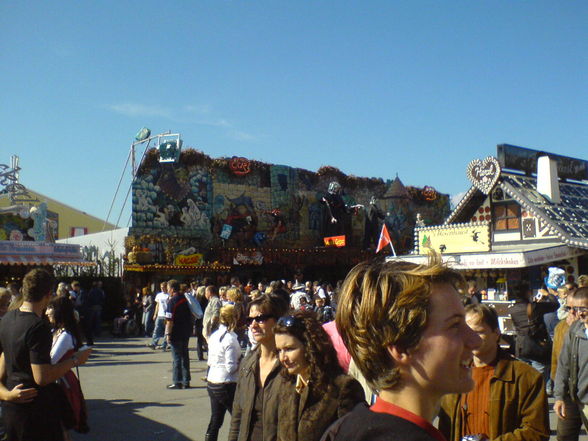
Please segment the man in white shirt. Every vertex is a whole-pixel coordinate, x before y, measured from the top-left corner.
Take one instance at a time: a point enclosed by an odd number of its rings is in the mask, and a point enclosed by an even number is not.
[[[163,338],[163,342],[160,348],[165,351],[167,348],[167,341],[164,337],[165,327],[165,311],[166,311],[169,298],[166,282],[162,282],[160,286],[161,290],[155,297],[155,302],[154,321],[155,321],[152,341],[147,346],[152,349],[156,349],[161,338]]]

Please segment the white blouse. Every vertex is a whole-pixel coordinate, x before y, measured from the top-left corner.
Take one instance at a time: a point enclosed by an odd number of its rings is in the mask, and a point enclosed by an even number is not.
[[[67,351],[71,349],[75,349],[73,336],[68,332],[63,330],[53,338],[53,342],[52,347],[50,352],[51,358],[51,364],[55,364],[59,362],[63,356]]]
[[[220,383],[237,382],[238,376],[238,370],[241,357],[241,349],[235,332],[229,332],[226,326],[221,324],[217,330],[211,335],[208,341],[208,362],[209,370],[207,376],[208,383]]]

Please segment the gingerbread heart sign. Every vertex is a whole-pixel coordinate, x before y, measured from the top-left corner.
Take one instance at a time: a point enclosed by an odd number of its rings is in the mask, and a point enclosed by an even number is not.
[[[478,159],[472,161],[468,164],[466,173],[473,185],[485,194],[488,194],[492,190],[498,179],[501,171],[499,163],[497,159],[493,157],[488,157],[481,161]]]

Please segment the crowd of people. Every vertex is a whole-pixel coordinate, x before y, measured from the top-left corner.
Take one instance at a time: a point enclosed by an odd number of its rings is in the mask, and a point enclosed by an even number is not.
[[[524,283],[514,289],[516,300],[510,310],[516,333],[513,350],[505,349],[495,309],[478,299],[472,285],[464,287],[463,276],[432,257],[426,266],[401,261],[383,262],[378,260],[359,264],[335,287],[317,282],[281,281],[242,284],[236,276],[223,286],[216,286],[209,278],[185,284],[173,279],[162,282],[156,295],[148,286],[141,290],[120,319],[123,326],[133,319],[139,332],[149,337],[147,347],[172,352],[172,378],[169,389],[191,389],[189,339],[194,335],[198,359],[207,361],[206,385],[210,401],[210,418],[204,440],[216,441],[226,415],[230,414],[229,441],[474,440],[549,440],[550,433],[547,395],[554,393],[558,440],[578,440],[582,425],[588,428],[588,277],[581,275],[577,284],[563,284],[534,292]],[[81,348],[82,343],[92,344],[105,295],[97,282],[90,291],[79,290],[79,283],[59,284],[45,270],[33,270],[24,277],[21,290],[14,286],[0,289],[0,394],[6,438],[10,440],[68,440],[70,430],[84,431],[83,406],[76,402],[76,392],[62,386],[77,383],[72,369],[86,362],[92,349]]]
[[[141,305],[155,305],[155,309],[143,308],[143,323],[155,322],[149,346],[153,349],[172,347],[174,380],[169,389],[190,389],[189,359],[174,355],[174,320],[191,323],[199,360],[208,359],[207,387],[210,399],[211,416],[205,440],[216,440],[227,413],[231,414],[229,441],[282,440],[356,439],[417,439],[460,440],[468,434],[482,439],[547,440],[550,435],[547,396],[553,393],[548,381],[556,376],[547,359],[558,363],[560,352],[567,354],[566,334],[573,319],[588,324],[588,302],[585,310],[574,304],[588,289],[565,283],[557,291],[547,287],[535,294],[523,282],[513,290],[517,299],[510,310],[517,332],[512,348],[504,347],[497,314],[459,274],[434,261],[423,267],[401,262],[363,264],[352,270],[344,282],[333,286],[317,282],[281,281],[242,284],[236,276],[225,286],[216,287],[209,279],[181,285],[175,279],[161,284],[159,293],[149,300],[142,299]],[[555,381],[558,440],[577,440],[584,416],[567,383],[561,379]],[[539,356],[527,353],[528,338],[535,339],[543,354]],[[186,305],[181,315],[169,306],[173,299]],[[574,367],[563,361],[562,378]],[[579,365],[580,389],[584,384],[583,363]],[[388,433],[387,427],[399,427],[398,436]],[[576,331],[581,346],[587,340],[582,332]],[[367,432],[362,421],[374,426]],[[438,416],[438,429],[431,424]],[[586,277],[578,279],[583,286]],[[159,318],[165,325],[156,325]]]

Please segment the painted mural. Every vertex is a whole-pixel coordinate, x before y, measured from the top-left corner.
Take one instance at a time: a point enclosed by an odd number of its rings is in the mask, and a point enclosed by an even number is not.
[[[369,249],[375,248],[383,222],[387,225],[397,252],[408,252],[412,245],[413,230],[418,212],[425,225],[440,224],[449,213],[449,197],[430,188],[405,187],[398,178],[390,181],[374,178],[363,178],[346,175],[334,167],[323,167],[316,172],[279,165],[268,164],[243,158],[227,158],[213,159],[202,153],[191,149],[183,150],[177,163],[162,163],[158,161],[158,152],[154,149],[148,151],[132,186],[132,227],[129,235],[136,237],[151,236],[187,239],[177,243],[178,251],[189,243],[191,251],[217,247],[234,248],[304,248],[324,246],[324,237],[340,234],[346,236],[346,246]],[[166,254],[153,243],[151,251],[157,257]]]
[[[58,214],[47,209],[47,204],[43,202],[35,206],[19,205],[6,208],[0,215],[0,240],[21,241],[46,241],[53,242],[57,238],[59,221]]]

